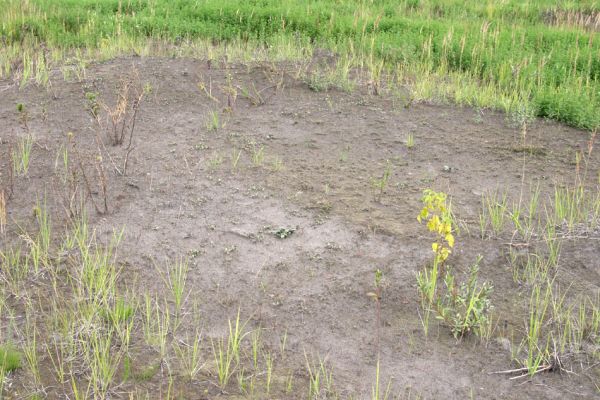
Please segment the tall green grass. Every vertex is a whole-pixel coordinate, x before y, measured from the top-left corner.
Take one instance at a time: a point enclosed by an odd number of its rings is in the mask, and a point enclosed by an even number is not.
[[[104,49],[110,56],[148,46],[148,38],[180,45],[208,39],[214,44],[233,43],[254,47],[294,49],[310,53],[315,46],[329,48],[356,67],[370,68],[377,77],[379,62],[402,83],[414,83],[416,98],[453,101],[464,104],[498,108],[510,112],[524,109],[532,115],[551,118],[580,128],[595,129],[600,125],[600,44],[591,29],[559,15],[598,15],[600,4],[590,0],[576,2],[543,0],[529,1],[509,0],[501,2],[442,0],[351,0],[342,2],[331,0],[267,0],[242,2],[231,0],[0,0],[0,38],[3,45],[0,51],[0,76],[6,76],[16,69],[40,82],[45,82],[44,69],[78,49]]]

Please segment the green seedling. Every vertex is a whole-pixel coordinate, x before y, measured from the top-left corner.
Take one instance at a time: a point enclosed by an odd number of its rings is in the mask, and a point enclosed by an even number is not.
[[[406,145],[407,149],[413,149],[415,145],[414,135],[411,133],[410,132],[407,136]]]
[[[251,344],[252,356],[253,366],[256,372],[257,369],[258,371],[258,366],[259,354],[261,347],[261,329],[259,328],[255,330],[254,330],[251,335]]]
[[[99,98],[99,94],[97,92],[87,91],[86,93],[85,91],[86,104],[86,108],[90,115],[95,119],[99,118],[100,106],[98,98]]]
[[[389,380],[385,390],[382,390],[380,380],[380,362],[378,358],[376,366],[376,371],[375,382],[372,388],[371,396],[371,400],[388,400],[391,388],[391,380]]]
[[[214,152],[211,156],[208,161],[210,170],[211,169],[215,169],[220,166],[223,162],[223,158],[218,152]]]
[[[19,121],[23,127],[27,132],[29,132],[29,128],[28,123],[29,114],[24,104],[22,103],[17,103],[16,108],[19,115]]]
[[[235,171],[237,169],[239,162],[241,156],[242,150],[238,150],[234,149],[232,150],[231,163],[231,167],[232,171]]]
[[[264,158],[264,146],[257,147],[255,143],[252,146],[252,162],[254,166],[260,166],[263,164]]]
[[[450,268],[448,268],[444,279],[445,291],[444,297],[438,300],[435,308],[438,315],[437,318],[445,322],[450,328],[455,338],[459,338],[467,334],[475,334],[476,336],[483,337],[486,330],[490,323],[489,316],[489,312],[491,308],[491,303],[489,297],[493,287],[487,283],[478,286],[477,278],[481,257],[471,266],[468,280],[458,286],[455,281],[455,278]]]
[[[274,236],[280,239],[286,239],[290,237],[296,230],[296,228],[283,228],[283,227],[273,232]]]
[[[266,376],[265,380],[266,390],[266,394],[268,395],[270,394],[273,375],[273,358],[270,353],[265,356]]]
[[[265,104],[265,100],[261,94],[262,91],[257,90],[254,84],[253,82],[251,90],[245,87],[240,87],[240,91],[242,96],[250,101],[252,105],[257,106],[263,105]]]
[[[503,231],[505,224],[505,219],[507,215],[507,193],[500,195],[496,192],[490,192],[490,193],[482,195],[482,212],[479,217],[480,227],[482,234],[482,239],[487,232],[488,226],[490,226],[493,234],[498,235]]]
[[[238,310],[236,319],[233,323],[229,320],[229,334],[226,340],[221,338],[216,341],[216,346],[214,341],[211,341],[216,369],[219,385],[222,388],[226,387],[231,377],[240,364],[241,348],[241,343],[243,339],[248,333],[243,333],[246,323],[241,324],[240,317],[240,311]]]
[[[34,141],[30,134],[18,141],[17,147],[17,151],[13,150],[11,156],[12,161],[13,165],[12,167],[15,175],[27,175],[30,166],[31,156],[32,149]]]
[[[197,332],[190,343],[180,342],[174,342],[173,346],[180,363],[181,369],[190,381],[193,381],[198,375],[204,366],[202,359],[201,349],[200,347],[202,339],[201,333]]]
[[[41,377],[39,357],[38,358],[37,339],[38,335],[37,332],[37,328],[34,326],[30,326],[31,322],[27,320],[27,331],[25,334],[25,343],[23,347],[23,352],[28,368],[31,373],[35,387],[41,388]]]
[[[371,178],[371,183],[374,188],[379,190],[379,197],[381,198],[385,189],[388,185],[391,176],[392,170],[392,165],[388,159],[386,162],[386,167],[383,173],[381,178]]]
[[[208,131],[212,131],[216,132],[221,129],[225,127],[225,125],[221,120],[218,111],[210,111],[207,117],[205,124],[205,126]]]
[[[17,351],[13,345],[9,344],[2,344],[0,347],[0,371],[4,374],[11,372],[17,369],[21,368],[23,355],[21,352]],[[0,381],[0,384],[4,383]],[[0,394],[2,393],[0,390]]]
[[[228,344],[224,339],[217,339],[216,344],[211,340],[215,365],[218,379],[219,386],[222,388],[226,387],[234,371],[235,366],[233,365],[234,361],[234,356],[232,350]]]
[[[188,261],[183,259],[179,259],[167,267],[167,276],[166,283],[172,297],[175,307],[176,318],[178,318],[180,311],[185,300],[185,291],[189,266]]]
[[[279,157],[275,157],[272,163],[272,169],[274,172],[278,172],[282,170],[283,168],[283,160]]]
[[[149,294],[145,294],[145,300],[144,329],[144,336],[146,343],[156,349],[160,356],[161,361],[165,360],[167,354],[168,340],[169,334],[171,330],[171,322],[169,310],[166,303],[162,309],[157,299],[153,299]]]
[[[319,358],[318,364],[312,364],[308,361],[308,357],[305,352],[306,365],[309,378],[309,385],[308,396],[309,400],[315,400],[332,397],[335,398],[336,394],[333,378],[333,370],[327,365],[325,361]]]
[[[340,153],[339,157],[339,161],[342,163],[343,163],[347,162],[350,150],[350,146],[346,146]],[[600,173],[599,176],[600,177]],[[600,178],[598,179],[600,180]]]

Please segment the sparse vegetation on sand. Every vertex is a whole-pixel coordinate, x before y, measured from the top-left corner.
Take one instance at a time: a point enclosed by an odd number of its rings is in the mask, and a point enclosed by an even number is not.
[[[600,238],[600,158],[595,148],[600,118],[599,10],[597,2],[408,0],[352,1],[17,0],[0,1],[0,399],[305,399],[544,398],[591,398],[600,394],[600,277],[597,266]]]

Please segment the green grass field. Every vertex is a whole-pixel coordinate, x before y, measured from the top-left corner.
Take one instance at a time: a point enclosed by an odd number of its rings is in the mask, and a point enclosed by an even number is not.
[[[600,5],[597,1],[517,0],[494,1],[420,0],[341,1],[269,0],[254,1],[210,0],[0,0],[0,36],[3,46],[0,52],[1,76],[10,75],[19,58],[24,58],[27,78],[30,74],[44,75],[37,69],[47,67],[50,61],[39,57],[40,47],[57,51],[52,57],[55,62],[67,57],[65,52],[76,49],[99,50],[110,56],[146,46],[148,39],[177,43],[211,40],[213,44],[234,43],[239,46],[279,48],[292,54],[307,54],[317,46],[331,49],[339,54],[346,66],[367,69],[377,78],[387,71],[400,84],[410,83],[416,98],[443,101],[500,109],[524,117],[539,116],[553,119],[581,128],[593,130],[600,126],[600,41],[593,35],[598,29]]]

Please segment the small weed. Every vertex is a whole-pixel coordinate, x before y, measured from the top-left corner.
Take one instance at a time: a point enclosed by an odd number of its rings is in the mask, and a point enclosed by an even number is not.
[[[346,146],[340,153],[339,158],[338,158],[341,163],[343,163],[347,162],[349,154],[350,148],[350,146]],[[600,177],[600,173],[599,176]],[[600,178],[598,179],[600,180]]]
[[[491,227],[491,230],[494,235],[499,235],[503,230],[505,225],[507,213],[507,193],[500,195],[496,192],[492,192],[487,194],[482,195],[482,212],[479,217],[480,228],[483,239],[488,231],[488,227]]]
[[[491,303],[489,297],[492,290],[492,286],[486,282],[479,286],[477,280],[480,257],[475,264],[472,265],[469,272],[469,277],[467,281],[457,286],[454,275],[449,267],[444,278],[445,293],[435,306],[438,318],[442,320],[450,327],[453,334],[456,338],[461,337],[466,334],[473,333],[477,336],[482,337],[490,322],[488,315],[491,308]]]
[[[277,238],[282,239],[286,239],[292,235],[296,230],[295,228],[281,228],[276,231],[273,232],[273,233]]]
[[[274,172],[278,172],[282,170],[283,168],[283,160],[279,157],[275,157],[275,158],[272,163],[272,169]]]
[[[160,370],[161,362],[157,362],[155,363],[154,363],[144,367],[141,371],[135,374],[134,373],[134,377],[137,381],[142,382],[148,381],[152,379]]]
[[[211,340],[218,381],[221,388],[226,387],[231,377],[240,363],[241,342],[248,333],[243,333],[246,323],[241,324],[239,309],[234,324],[229,320],[229,334],[226,340],[222,338],[218,339],[216,343]]]
[[[312,91],[319,92],[327,91],[334,87],[334,83],[331,78],[323,73],[317,72],[310,74],[305,78],[305,82]]]
[[[371,400],[388,400],[391,388],[391,379],[388,383],[384,391],[382,391],[380,380],[380,363],[379,359],[377,360],[376,371],[375,382],[372,388]]]
[[[231,162],[231,167],[232,171],[235,171],[237,169],[241,155],[242,151],[240,150],[233,149],[232,151]]]
[[[270,353],[265,356],[266,376],[266,383],[265,381],[267,395],[271,394],[270,393],[273,375],[273,358]]]
[[[324,360],[319,359],[318,364],[311,364],[308,360],[306,353],[305,354],[306,364],[309,377],[309,385],[308,396],[309,400],[317,400],[330,397],[334,398],[338,395],[335,390],[333,378],[333,370],[328,366]]]
[[[226,387],[234,371],[235,366],[233,365],[234,357],[232,350],[228,344],[224,339],[221,338],[216,341],[216,347],[214,342],[212,343],[214,360],[219,384],[222,388]]]
[[[188,269],[189,271],[188,260],[180,259],[168,266],[166,283],[174,301],[176,317],[178,317],[184,301],[185,301],[185,290],[187,279]]]
[[[413,149],[415,145],[414,135],[411,133],[410,133],[407,135],[406,144],[407,149]]]
[[[19,115],[19,121],[24,129],[25,131],[29,132],[29,128],[28,124],[29,114],[27,110],[27,109],[23,103],[17,103],[16,108]]]
[[[179,343],[175,342],[173,345],[181,366],[181,369],[184,373],[192,382],[200,372],[204,365],[202,362],[202,358],[200,346],[202,339],[201,333],[197,332],[189,344],[183,342]]]
[[[258,370],[258,361],[259,357],[258,357],[261,347],[261,329],[259,328],[255,330],[254,330],[251,335],[251,344],[252,356],[253,366],[255,370]]]
[[[112,106],[99,100],[97,93],[86,94],[87,106],[88,110],[96,120],[98,127],[105,131],[108,141],[114,146],[119,146],[127,142],[127,152],[122,169],[119,174],[124,175],[126,169],[128,157],[127,157],[132,149],[132,144],[136,123],[140,108],[146,92],[139,81],[138,71],[134,69],[135,78],[121,79],[118,85],[116,103]],[[100,118],[98,110],[99,105],[106,113],[109,125],[104,126]]]
[[[221,129],[224,128],[224,124],[221,120],[218,111],[210,111],[206,119],[205,126],[208,131],[212,131],[216,132]]]
[[[17,142],[17,150],[12,152],[11,156],[13,165],[13,170],[15,175],[27,175],[29,169],[31,158],[31,153],[34,141],[32,135],[28,135]]]
[[[4,344],[0,346],[0,369],[4,373],[11,372],[21,367],[21,361],[23,356],[21,352],[17,351],[11,344]]]
[[[259,106],[265,104],[265,100],[261,94],[262,90],[261,91],[257,90],[253,82],[252,85],[251,89],[249,89],[245,87],[241,87],[240,90],[242,97],[246,98],[247,99],[255,106]]]
[[[215,169],[219,167],[223,162],[223,157],[217,152],[213,152],[213,153],[210,158],[209,157],[208,164],[210,169]]]
[[[265,155],[264,154],[264,146],[257,147],[257,145],[253,143],[252,148],[252,162],[254,166],[261,166],[263,163]]]
[[[91,115],[96,120],[99,116],[100,109],[100,105],[98,101],[99,94],[97,92],[87,91],[86,93],[85,91],[86,105],[86,109]]]
[[[383,195],[385,189],[388,185],[391,176],[392,170],[392,163],[388,160],[386,162],[386,167],[383,173],[381,178],[371,178],[371,183],[374,188],[379,190],[379,198]]]

